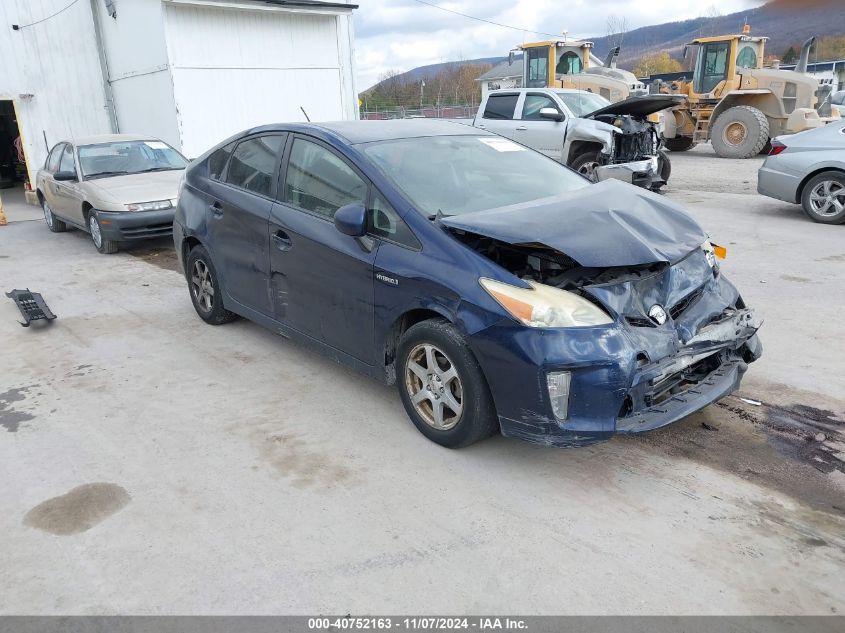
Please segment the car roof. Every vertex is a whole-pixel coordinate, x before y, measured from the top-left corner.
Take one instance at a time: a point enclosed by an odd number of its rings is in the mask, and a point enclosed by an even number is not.
[[[350,145],[379,141],[438,136],[483,135],[492,134],[471,126],[473,119],[466,119],[466,124],[447,120],[426,118],[416,119],[345,121],[265,126],[248,131],[252,133],[274,131],[320,131],[336,137]]]
[[[101,134],[81,137],[68,141],[77,146],[82,146],[100,144],[113,142],[132,141],[154,141],[159,140],[154,137],[148,135],[130,134]]]

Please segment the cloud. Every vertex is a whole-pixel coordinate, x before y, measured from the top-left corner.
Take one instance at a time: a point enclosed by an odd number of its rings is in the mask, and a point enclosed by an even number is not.
[[[360,6],[354,13],[356,41],[356,88],[361,91],[373,85],[388,70],[409,70],[417,66],[454,60],[507,55],[508,51],[519,43],[547,38],[531,31],[562,33],[565,28],[571,37],[594,37],[606,35],[608,15],[626,17],[630,29],[649,25],[687,19],[713,13],[728,14],[762,4],[763,0],[680,0],[510,0],[430,0],[434,4],[477,17],[517,27],[526,31],[508,29],[465,18],[410,0],[352,0]]]

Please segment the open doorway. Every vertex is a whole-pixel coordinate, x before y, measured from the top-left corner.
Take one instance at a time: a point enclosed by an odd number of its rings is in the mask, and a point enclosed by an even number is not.
[[[25,185],[28,180],[27,164],[20,131],[13,102],[9,100],[0,100],[0,191],[5,203],[25,202]]]

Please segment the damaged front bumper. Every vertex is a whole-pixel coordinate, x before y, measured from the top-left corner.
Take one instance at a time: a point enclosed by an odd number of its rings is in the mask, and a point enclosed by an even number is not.
[[[502,322],[472,335],[469,341],[485,373],[495,403],[503,435],[545,445],[562,447],[583,446],[606,440],[618,433],[637,433],[662,427],[684,418],[735,391],[749,364],[759,358],[763,350],[756,333],[761,324],[754,311],[745,307],[734,286],[715,271],[701,284],[702,257],[696,255],[673,267],[671,272],[648,279],[607,285],[593,292],[608,307],[615,298],[619,303],[612,308],[618,321],[610,326],[537,330]],[[665,324],[634,324],[624,313],[636,301],[642,302],[647,310],[659,290],[666,301],[669,315]],[[564,420],[555,417],[549,375],[568,373],[567,407]]]
[[[648,189],[656,189],[666,184],[660,175],[657,155],[646,159],[631,162],[602,165],[595,168],[596,177],[598,181],[613,179],[618,180]]]

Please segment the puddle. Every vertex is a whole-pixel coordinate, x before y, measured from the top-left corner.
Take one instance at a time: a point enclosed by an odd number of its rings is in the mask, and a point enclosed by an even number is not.
[[[24,401],[31,388],[37,387],[39,385],[30,385],[18,388],[10,389],[0,394],[0,426],[8,432],[13,433],[17,432],[20,427],[20,423],[35,419],[34,415],[23,411],[19,411],[13,406],[13,403]]]
[[[65,494],[47,500],[31,509],[24,517],[23,524],[56,535],[70,535],[84,532],[97,525],[126,506],[132,498],[125,489],[117,485],[109,483],[91,483],[78,486]]]

